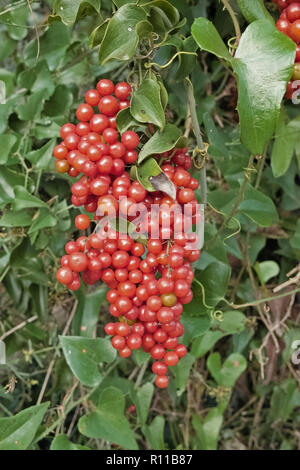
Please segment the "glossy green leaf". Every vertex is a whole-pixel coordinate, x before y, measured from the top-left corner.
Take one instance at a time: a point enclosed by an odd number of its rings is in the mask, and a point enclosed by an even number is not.
[[[182,148],[186,146],[187,139],[182,136],[181,132],[175,125],[171,124],[167,124],[162,131],[157,131],[148,141],[143,147],[139,154],[138,161],[140,163],[150,155],[159,154],[170,150],[174,148]]]
[[[221,357],[219,353],[213,353],[208,357],[207,365],[210,371],[218,384],[227,387],[233,387],[236,381],[239,377],[245,370],[247,366],[247,362],[245,358],[241,354],[235,353],[231,354],[224,362],[221,366]]]
[[[97,410],[80,418],[79,423],[79,431],[84,435],[91,438],[101,438],[108,441],[119,444],[122,448],[133,450],[137,450],[138,446],[134,437],[134,433],[131,429],[127,420],[124,415],[125,402],[125,398],[122,391],[113,387],[105,388],[100,395]]]
[[[0,165],[2,165],[6,163],[9,155],[13,147],[17,140],[17,137],[13,134],[2,134],[4,135],[0,135],[0,150],[1,148],[0,155]]]
[[[274,19],[273,18],[266,8],[263,0],[238,0],[238,5],[243,15],[249,23],[250,23],[256,20],[264,19],[274,23]]]
[[[191,29],[192,35],[194,39],[200,48],[207,51],[212,53],[218,57],[232,63],[233,59],[218,32],[212,22],[205,18],[197,18],[194,22]]]
[[[161,100],[161,89],[157,81],[149,78],[145,78],[142,82],[138,88],[133,94],[131,100],[131,107],[130,111],[132,115],[137,121],[145,123],[145,122],[154,124],[161,129],[165,126],[165,115]]]
[[[210,325],[210,318],[207,316],[202,316],[198,318],[190,316],[184,312],[181,317],[181,322],[183,323],[185,331],[184,332],[184,343],[187,345],[195,338],[199,336],[205,335],[209,329]]]
[[[221,321],[217,319],[213,319],[211,323],[211,329],[204,334],[200,335],[193,341],[191,353],[197,358],[201,357],[211,350],[216,343],[222,338],[231,335],[238,334],[245,330],[246,319],[245,315],[238,311],[228,311],[223,313],[223,316]]]
[[[76,334],[85,337],[92,337],[94,333],[99,317],[100,308],[106,299],[107,287],[103,284],[96,289],[89,293],[81,292],[80,290],[75,292],[78,302],[77,308],[75,314],[74,323],[74,327]]]
[[[116,358],[116,352],[108,339],[98,338],[91,339],[73,336],[60,336],[59,338],[67,363],[74,374],[85,386],[93,387],[101,383],[102,377],[98,369],[98,364],[102,362],[110,363]]]
[[[225,60],[232,66],[238,80],[238,110],[240,119],[241,135],[242,141],[252,154],[262,154],[266,144],[275,131],[280,112],[280,105],[286,90],[286,86],[292,74],[292,67],[295,57],[295,44],[286,36],[277,30],[275,26],[267,19],[255,21],[248,26],[242,36],[234,58],[229,53],[213,24],[204,18],[197,18],[192,27],[193,37],[201,48],[208,51]]]
[[[245,197],[243,202],[239,206],[239,211],[243,213],[260,226],[267,227],[278,220],[278,216],[276,208],[272,200],[267,196],[253,187],[249,183],[245,192]]]
[[[175,367],[171,368],[175,378],[175,383],[177,391],[177,393],[181,394],[186,389],[186,385],[188,381],[191,369],[195,361],[195,357],[190,354],[188,354],[182,358]]]
[[[50,212],[49,208],[42,208],[35,214],[33,222],[28,232],[28,234],[33,234],[33,233],[43,229],[43,228],[52,227],[56,226],[57,222],[57,218]]]
[[[23,410],[14,416],[2,418],[0,418],[0,450],[24,450],[28,448],[32,442],[38,429],[49,406],[49,402],[45,402],[45,403],[27,408]]]
[[[119,111],[116,118],[116,122],[118,130],[122,135],[126,130],[134,128],[139,127],[141,124],[134,119],[130,111],[130,108],[126,108],[120,111]]]
[[[152,24],[154,29],[157,33],[162,34],[168,31],[169,32],[180,26],[186,22],[179,22],[180,17],[177,9],[169,2],[165,0],[141,0],[137,3],[142,6],[149,12],[150,16],[150,20]]]
[[[295,44],[286,36],[279,32],[269,20],[258,20],[249,25],[242,37],[235,55],[234,70],[238,78],[238,110],[240,118],[241,134],[242,141],[252,154],[262,154],[266,144],[274,133],[280,113],[280,106],[286,90],[286,86],[291,76],[295,55]]]
[[[15,40],[19,41],[23,39],[27,36],[28,32],[27,23],[28,17],[30,12],[26,4],[25,5],[21,3],[22,4],[16,5],[16,8],[8,9],[9,10],[7,13],[1,14],[0,19],[0,23],[4,23],[11,38]]]
[[[143,9],[131,4],[126,4],[117,11],[109,22],[102,42],[100,46],[99,55],[99,62],[103,65],[108,61],[112,59],[126,60],[130,60],[133,56],[136,50],[138,44],[139,38],[137,31],[137,27],[138,23],[146,19],[146,14]]]
[[[193,426],[196,431],[198,439],[198,444],[197,448],[200,450],[216,450],[218,441],[219,435],[223,421],[223,413],[217,406],[209,411],[207,415],[204,420],[198,415],[194,415],[192,420]]]
[[[95,13],[100,14],[101,0],[55,0],[53,4],[53,15],[49,16],[49,21],[57,20],[61,20],[64,24],[68,26],[72,26],[77,20],[81,18]]]
[[[91,450],[89,447],[77,444],[75,444],[69,440],[67,436],[63,434],[60,434],[55,437],[51,443],[50,450],[58,451],[61,450],[71,451],[78,450]]]
[[[13,200],[15,196],[14,191],[14,186],[19,185],[24,185],[25,181],[25,176],[15,171],[5,167],[6,166],[0,166],[0,204],[9,202]]]
[[[21,211],[11,211],[4,213],[0,219],[0,226],[7,227],[25,227],[31,225],[32,221],[32,215],[27,212],[23,210],[19,210]]]
[[[148,416],[150,404],[151,404],[152,399],[154,391],[154,386],[150,383],[146,383],[138,389],[134,397],[133,398],[134,404],[135,402],[137,412],[141,425],[145,424]]]
[[[44,91],[38,91],[33,93],[28,97],[28,98],[25,104],[21,104],[17,110],[19,118],[22,120],[27,121],[33,120],[35,117],[38,118],[43,108],[45,99],[45,95]]]
[[[43,146],[37,150],[30,152],[26,155],[26,159],[30,161],[37,169],[48,169],[52,160],[52,152],[55,145],[56,139],[52,139]]]
[[[262,285],[266,283],[271,279],[279,274],[280,270],[280,268],[278,264],[274,261],[264,261],[259,263],[259,262],[255,263],[254,268],[259,278]]]
[[[176,81],[180,81],[192,73],[195,67],[197,59],[197,55],[179,55],[179,64],[178,68],[176,72]],[[183,51],[188,52],[196,52],[197,48],[198,48],[197,44],[192,36],[188,36],[183,42]]]
[[[37,197],[31,194],[22,186],[17,186],[14,188],[15,198],[12,204],[12,208],[17,211],[20,210],[27,208],[34,208],[36,207],[47,208],[47,205]]]
[[[167,175],[164,174],[161,169],[157,162],[154,158],[148,158],[139,166],[135,168],[136,175],[141,184],[145,187],[146,190],[152,192],[157,191],[161,191],[168,195],[175,200],[176,196],[176,190],[174,185]]]
[[[271,165],[274,177],[276,178],[281,176],[286,173],[290,165],[294,152],[296,145],[299,140],[300,126],[300,119],[296,119],[289,121],[291,122],[286,123],[283,114],[278,122],[276,130],[274,145],[272,150],[271,159]]]
[[[40,46],[39,61],[45,60],[47,63],[50,70],[53,71],[57,68],[64,57],[70,42],[71,36],[71,29],[59,22],[52,24],[40,38]],[[24,60],[27,66],[32,67],[36,66],[37,46],[37,42],[35,36],[32,41],[27,44],[24,49]]]
[[[163,417],[161,416],[156,416],[153,420],[148,426],[144,426],[142,429],[144,435],[149,443],[152,450],[163,450],[165,449],[164,438],[164,431],[165,421]]]

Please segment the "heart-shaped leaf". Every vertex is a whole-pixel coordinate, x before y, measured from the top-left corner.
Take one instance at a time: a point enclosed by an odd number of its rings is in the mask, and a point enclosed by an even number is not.
[[[272,22],[267,19],[262,19],[255,21],[248,26],[242,36],[234,58],[230,55],[228,50],[213,24],[205,18],[197,18],[192,27],[192,35],[200,47],[227,61],[232,67],[237,77],[238,85],[238,111],[240,119],[241,135],[242,142],[252,154],[261,154],[275,130],[279,118],[281,102],[285,93],[287,83],[291,77],[293,64],[295,59],[295,43],[279,31]]]
[[[125,399],[122,391],[113,387],[110,387],[103,390],[99,398],[97,410],[80,418],[79,423],[79,431],[84,435],[91,438],[101,438],[110,442],[119,444],[122,448],[133,450],[137,450],[138,446],[134,437],[134,433],[131,429],[127,420],[124,415]]]
[[[71,26],[82,17],[96,13],[100,14],[101,0],[55,0],[53,6],[53,14],[48,18],[49,22],[54,21],[60,20],[68,26]]]
[[[249,23],[250,23],[256,20],[263,19],[267,20],[273,23],[275,22],[272,16],[268,11],[265,6],[263,0],[238,0],[238,5],[243,15]]]
[[[111,59],[130,60],[133,56],[136,50],[139,40],[139,36],[137,32],[137,27],[138,23],[146,20],[146,13],[143,9],[131,4],[126,4],[119,9],[114,15],[109,22],[102,42],[99,51],[99,62],[103,65]]]
[[[110,363],[116,358],[116,352],[108,339],[98,338],[92,339],[73,336],[65,336],[67,337],[60,336],[59,338],[67,362],[73,373],[84,385],[93,387],[101,383],[102,377],[98,369],[98,364],[102,362]]]
[[[156,191],[161,191],[168,195],[175,200],[176,198],[176,189],[172,181],[168,177],[161,169],[157,162],[154,158],[148,158],[139,166],[132,170],[133,175],[135,171],[137,178],[147,191],[153,192]]]
[[[136,92],[133,93],[131,101],[131,107],[130,111],[132,115],[137,121],[145,123],[145,122],[154,124],[162,129],[165,124],[165,115],[161,100],[161,90],[160,86],[157,81],[149,78],[143,80]]]
[[[164,152],[168,151],[174,148],[184,148],[187,143],[187,138],[183,137],[180,130],[175,125],[171,124],[167,124],[162,131],[157,131],[148,141],[143,147],[140,153],[138,159],[139,164],[149,156],[155,154],[160,154]]]
[[[49,406],[49,402],[45,402],[45,403],[27,408],[23,410],[16,415],[10,417],[0,418],[0,450],[23,450],[27,449],[33,440],[38,429]]]

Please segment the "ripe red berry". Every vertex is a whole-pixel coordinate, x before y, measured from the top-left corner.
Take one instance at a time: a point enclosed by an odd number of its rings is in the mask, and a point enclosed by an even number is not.
[[[102,96],[107,95],[111,95],[114,91],[114,85],[111,80],[106,79],[102,79],[97,83],[97,87],[96,85],[98,91]]]
[[[56,277],[59,283],[66,285],[70,283],[73,279],[73,277],[72,270],[68,267],[61,267],[57,272]]]
[[[114,116],[119,111],[119,107],[120,107],[119,103],[114,97],[109,95],[110,96],[103,96],[100,100],[98,106],[100,112],[109,117]]]
[[[116,84],[114,92],[116,97],[121,100],[126,100],[129,96],[132,90],[131,91],[131,86],[126,82],[121,82],[117,84]]]
[[[174,366],[178,363],[179,359],[178,354],[177,356],[176,352],[170,351],[166,353],[164,357],[164,362],[169,366]]]
[[[155,383],[158,388],[162,388],[163,389],[168,387],[169,383],[169,378],[166,376],[157,376],[155,380]]]
[[[88,228],[90,224],[90,218],[85,214],[80,214],[75,217],[75,226],[80,230],[84,230]]]
[[[133,150],[138,146],[139,142],[139,138],[138,134],[132,131],[125,131],[121,138],[121,141],[128,150]]]

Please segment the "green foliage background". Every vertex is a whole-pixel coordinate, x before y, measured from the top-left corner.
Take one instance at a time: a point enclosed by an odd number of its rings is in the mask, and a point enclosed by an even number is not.
[[[273,3],[256,0],[232,1],[243,34],[234,58],[227,47],[233,45],[235,32],[231,18],[219,0],[132,1],[64,0],[34,2],[21,1],[1,2],[0,21],[0,227],[0,338],[6,343],[6,364],[0,365],[0,449],[266,449],[299,449],[300,366],[291,361],[295,342],[300,340],[299,312],[300,208],[299,171],[300,158],[298,106],[281,100],[291,73],[295,50],[293,43],[276,30],[273,20],[279,15]],[[71,177],[56,174],[52,152],[63,123],[75,120],[75,110],[87,90],[103,77],[118,81],[129,79],[137,88],[131,110],[118,118],[120,128],[144,126],[139,104],[148,97],[147,118],[164,133],[155,151],[165,151],[172,139],[186,132],[192,150],[196,145],[189,117],[184,79],[191,78],[203,137],[209,144],[209,158],[206,164],[208,191],[204,250],[195,267],[194,300],[184,310],[185,342],[190,352],[173,370],[171,384],[167,391],[155,390],[146,354],[135,354],[133,359],[117,360],[103,329],[108,318],[105,287],[82,288],[73,295],[56,282],[55,274],[66,241],[78,235],[73,222],[78,210],[70,204]],[[140,154],[140,161],[152,154],[156,143],[152,141]],[[193,175],[199,179],[199,170],[195,167]],[[134,403],[136,412],[128,411]]]

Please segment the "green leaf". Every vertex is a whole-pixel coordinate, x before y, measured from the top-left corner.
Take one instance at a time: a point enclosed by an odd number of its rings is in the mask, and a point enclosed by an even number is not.
[[[274,23],[274,19],[273,18],[266,8],[265,8],[263,0],[238,0],[238,4],[241,11],[243,15],[249,23],[250,23],[256,20],[264,19]]]
[[[171,124],[167,124],[162,131],[157,131],[148,141],[143,147],[140,153],[138,158],[138,162],[140,163],[149,156],[155,154],[160,154],[164,152],[168,151],[174,148],[182,148],[186,146],[187,140],[186,138],[182,136],[181,132],[175,125]]]
[[[180,27],[185,24],[185,20],[179,22],[180,17],[177,9],[169,2],[165,0],[141,0],[137,3],[144,7],[150,14],[150,20],[153,26],[153,28],[158,34],[162,34],[168,31],[169,32],[175,29]]]
[[[222,410],[217,407],[211,409],[203,421],[199,415],[194,415],[192,420],[193,426],[196,431],[199,442],[198,449],[201,450],[216,450],[218,441],[219,435],[223,421],[223,415]]]
[[[27,21],[29,13],[29,9],[26,5],[23,4],[19,5],[13,5],[16,7],[12,9],[7,13],[1,14],[0,19],[0,23],[4,23],[11,38],[15,40],[19,41],[23,39],[27,36],[28,31],[27,26]]]
[[[24,450],[28,448],[32,442],[38,429],[49,406],[49,402],[46,402],[40,405],[32,406],[23,410],[16,415],[10,417],[0,418],[0,450]]]
[[[46,97],[44,91],[42,90],[43,91],[38,91],[31,94],[27,100],[28,101],[24,104],[19,105],[17,112],[20,119],[26,121],[30,121],[39,116],[43,108]]]
[[[56,226],[57,222],[57,218],[53,215],[51,213],[48,207],[39,210],[37,214],[35,214],[35,217],[31,226],[28,232],[28,234],[34,234],[32,233],[37,232],[40,230],[47,227],[52,227]]]
[[[192,73],[195,67],[197,60],[197,56],[193,55],[179,55],[179,66],[176,72],[176,81],[180,81]],[[188,52],[196,52],[198,46],[193,37],[189,35],[183,42],[183,51]]]
[[[199,336],[205,335],[209,329],[210,325],[210,318],[205,316],[199,317],[200,318],[188,316],[185,311],[181,318],[181,320],[184,326],[184,344],[188,344],[195,338]]]
[[[124,415],[125,400],[123,392],[113,387],[109,387],[102,391],[99,400],[97,410],[80,418],[78,427],[80,432],[84,435],[91,438],[101,438],[117,444],[126,449],[134,450],[138,450],[138,446],[135,439],[133,430],[131,430],[128,422]]]
[[[249,183],[245,192],[245,199],[240,203],[239,207],[239,211],[244,214],[260,226],[267,227],[273,223],[278,220],[278,216],[276,208],[272,200],[267,196],[261,192],[257,190],[252,186]]]
[[[147,426],[143,426],[142,431],[150,445],[152,450],[163,450],[165,449],[164,438],[164,431],[165,421],[163,417],[161,416],[156,416],[151,423]]]
[[[211,350],[216,343],[222,338],[231,335],[238,334],[245,330],[246,319],[245,315],[238,311],[229,311],[224,313],[223,320],[221,321],[214,319],[211,323],[211,330],[208,331],[195,339],[193,342],[191,353],[197,358],[201,357]]]
[[[78,305],[76,309],[74,320],[74,327],[76,334],[85,337],[92,337],[95,331],[96,326],[99,318],[100,309],[102,305],[106,298],[107,289],[105,285],[103,284],[93,291],[88,293],[82,292],[80,290],[75,292],[75,294],[78,300]]]
[[[27,212],[23,210],[19,211],[10,211],[6,213],[4,213],[2,217],[0,219],[0,225],[4,227],[25,227],[31,225],[32,221],[32,215],[31,215]]]
[[[146,20],[146,14],[143,9],[131,4],[126,4],[117,11],[109,22],[109,23],[99,50],[99,62],[103,65],[108,61],[112,59],[126,60],[130,60],[135,53],[139,40],[139,36],[137,32],[137,27],[140,22]]]
[[[182,394],[186,388],[186,384],[187,384],[192,366],[196,360],[195,357],[190,354],[188,354],[182,358],[176,366],[172,368],[172,371],[175,377],[175,384],[178,391],[177,392],[178,394]]]
[[[149,409],[152,399],[154,391],[154,387],[152,383],[147,383],[140,387],[133,398],[133,400],[136,406],[137,412],[141,425],[145,424],[147,420]]]
[[[66,51],[69,45],[71,37],[71,30],[62,23],[58,22],[51,25],[51,26],[40,38],[40,46],[39,61],[45,60],[47,63],[50,70],[52,71],[56,70],[62,60],[65,56]],[[24,49],[24,60],[27,66],[32,67],[36,66],[37,46],[37,42],[35,36],[34,39],[27,44]]]
[[[197,18],[194,22],[191,29],[192,35],[194,39],[200,48],[212,53],[218,57],[232,63],[233,59],[218,32],[212,22],[205,18]]]
[[[0,135],[0,146],[1,150],[0,157],[0,165],[2,165],[6,163],[9,155],[13,147],[17,140],[17,137],[13,134],[2,134],[4,135]]]
[[[133,172],[137,177],[140,183],[144,186],[146,190],[152,192],[157,191],[161,191],[169,195],[172,199],[176,199],[176,188],[172,182],[165,173],[163,173],[160,167],[157,162],[154,158],[148,158],[139,167],[134,167]]]
[[[116,352],[108,339],[98,338],[92,339],[73,336],[65,336],[67,337],[60,336],[59,338],[67,363],[74,374],[85,386],[93,387],[101,383],[102,377],[98,369],[98,364],[102,362],[110,363],[116,358]]]
[[[279,265],[274,261],[264,261],[259,263],[259,262],[255,263],[254,268],[257,274],[262,285],[266,283],[271,279],[279,274],[280,270]]]
[[[59,450],[72,450],[70,451],[77,450],[91,450],[89,447],[77,444],[72,443],[65,434],[60,434],[55,437],[51,443],[50,450],[58,451]]]
[[[234,70],[238,78],[238,109],[240,120],[242,141],[252,154],[262,154],[266,144],[274,133],[280,113],[280,106],[286,90],[286,86],[291,76],[293,64],[295,59],[295,43],[282,33],[268,20],[258,20],[249,25],[243,34],[235,55]]]
[[[197,18],[192,27],[192,35],[200,47],[224,59],[232,66],[238,80],[238,110],[240,119],[241,135],[242,142],[252,154],[262,154],[266,144],[274,133],[280,113],[280,106],[286,90],[286,86],[291,76],[295,55],[295,43],[279,31],[268,19],[258,20],[249,25],[242,36],[234,58],[232,58],[213,24],[204,18]]]
[[[43,146],[37,150],[32,151],[30,152],[26,155],[26,159],[30,161],[37,169],[48,169],[50,168],[50,164],[52,160],[52,153],[56,140],[57,139],[52,139]]]
[[[31,195],[23,186],[15,186],[14,190],[15,196],[15,198],[12,204],[12,208],[17,211],[28,208],[32,208],[37,207],[47,208],[47,207],[46,203],[45,203],[35,196]]]
[[[281,176],[286,173],[290,165],[294,152],[297,143],[299,139],[300,123],[300,119],[295,119],[287,123],[285,121],[283,113],[277,125],[274,145],[272,150],[271,159],[271,165],[274,177],[276,178]]]
[[[71,26],[81,18],[95,13],[100,14],[101,0],[55,0],[53,6],[53,15],[48,17],[49,22],[54,21],[61,20],[66,26]]]
[[[207,365],[210,371],[218,384],[219,385],[227,387],[233,387],[236,381],[239,377],[245,370],[247,366],[247,362],[245,358],[241,354],[237,353],[231,354],[224,362],[221,366],[221,357],[219,353],[213,353],[208,357]]]
[[[165,115],[161,100],[161,90],[160,86],[157,81],[149,78],[145,78],[142,82],[138,88],[133,94],[131,100],[131,106],[130,111],[133,117],[138,121],[144,123],[153,123],[161,129],[165,126]]]
[[[279,419],[286,422],[290,416],[294,408],[299,407],[300,396],[300,392],[296,382],[294,379],[286,379],[278,385],[275,385],[271,399],[270,413],[271,417],[274,421]]]
[[[139,123],[133,118],[129,108],[122,109],[124,110],[119,111],[116,118],[116,122],[119,133],[122,134],[129,129],[137,127],[141,126],[140,125],[140,123]]]

